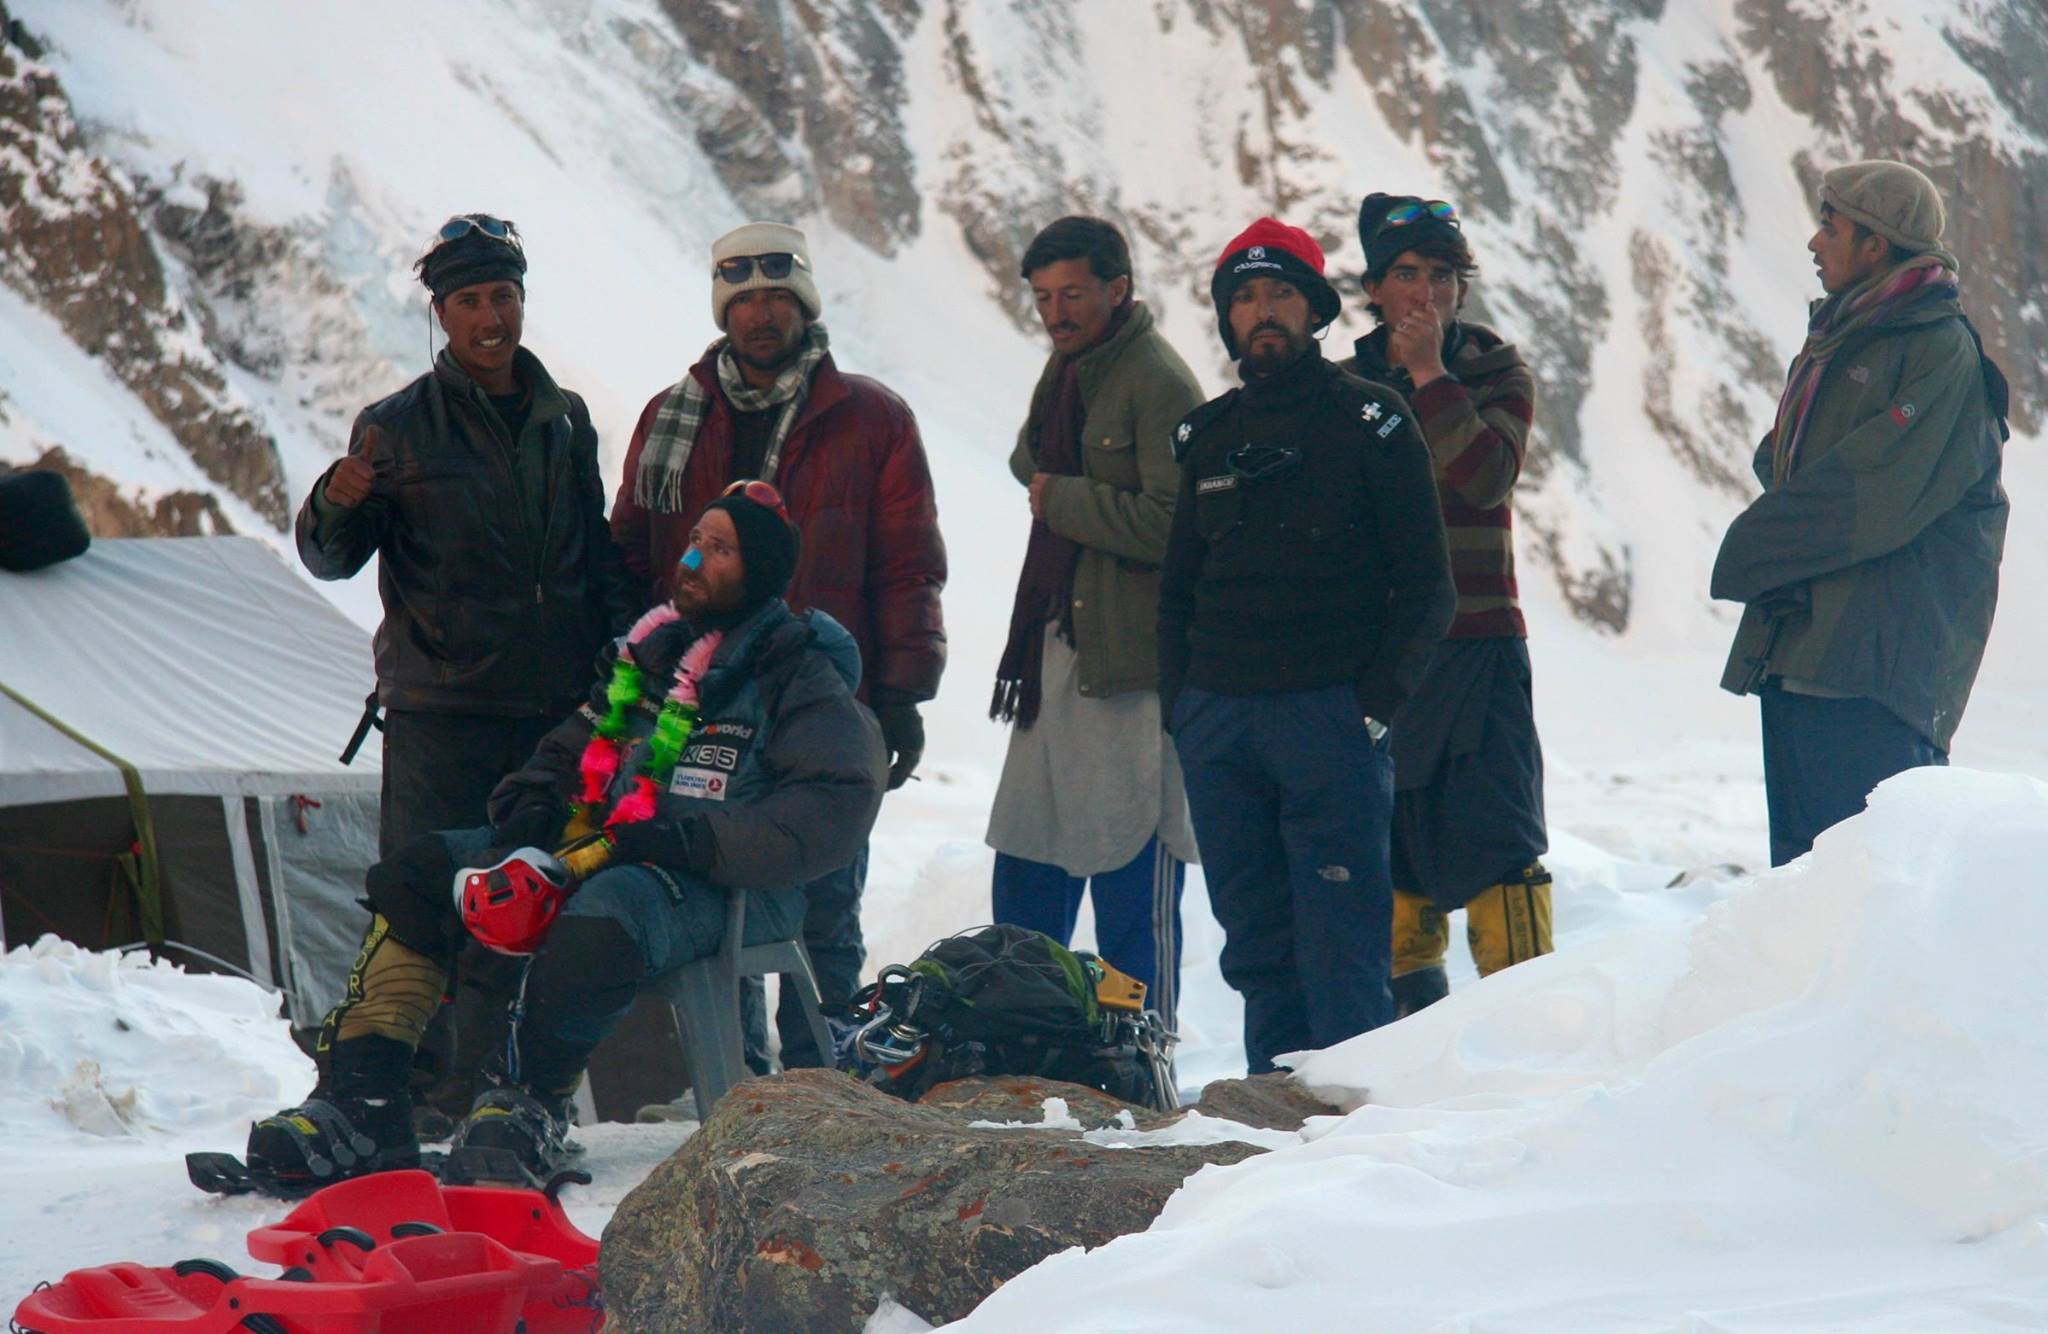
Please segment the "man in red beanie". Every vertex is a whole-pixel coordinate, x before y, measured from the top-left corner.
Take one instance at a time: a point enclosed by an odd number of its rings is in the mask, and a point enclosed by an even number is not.
[[[1245,1001],[1245,1048],[1252,1073],[1268,1072],[1283,1053],[1327,1047],[1391,1019],[1389,830],[1393,779],[1386,722],[1418,682],[1453,615],[1455,596],[1429,456],[1407,403],[1393,390],[1349,377],[1323,358],[1315,335],[1340,313],[1319,246],[1305,231],[1264,218],[1226,246],[1211,283],[1224,347],[1239,361],[1244,385],[1196,409],[1174,431],[1183,476],[1163,573],[1159,618],[1162,709],[1181,756],[1194,825],[1214,909],[1226,932],[1221,971]]]

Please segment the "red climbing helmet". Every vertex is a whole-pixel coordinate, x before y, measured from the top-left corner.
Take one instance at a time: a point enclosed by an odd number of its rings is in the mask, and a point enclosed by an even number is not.
[[[554,857],[536,848],[523,846],[489,867],[459,869],[454,876],[454,898],[465,926],[473,937],[495,952],[512,955],[531,955],[537,950],[571,892],[574,881],[565,867]]]

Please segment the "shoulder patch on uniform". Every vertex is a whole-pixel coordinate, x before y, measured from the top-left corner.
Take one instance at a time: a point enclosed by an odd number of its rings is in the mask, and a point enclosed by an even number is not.
[[[1172,435],[1172,451],[1176,462],[1183,461],[1193,439],[1200,431],[1225,410],[1235,397],[1236,390],[1232,390],[1198,406],[1188,413],[1174,429]]]

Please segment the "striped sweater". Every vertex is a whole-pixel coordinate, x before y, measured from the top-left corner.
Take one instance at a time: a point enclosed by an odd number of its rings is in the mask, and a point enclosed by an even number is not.
[[[1454,323],[1446,339],[1445,364],[1449,374],[1416,391],[1407,372],[1385,362],[1387,331],[1384,326],[1355,341],[1355,356],[1340,363],[1340,368],[1355,376],[1393,386],[1409,398],[1433,459],[1457,594],[1456,616],[1446,638],[1526,637],[1526,626],[1519,604],[1514,562],[1511,497],[1524,461],[1535,396],[1534,379],[1516,349],[1484,326]]]

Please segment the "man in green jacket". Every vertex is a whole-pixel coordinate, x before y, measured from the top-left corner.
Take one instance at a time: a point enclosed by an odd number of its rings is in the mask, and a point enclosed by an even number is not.
[[[1203,397],[1193,375],[1156,328],[1150,309],[1133,298],[1130,250],[1118,228],[1098,218],[1066,217],[1046,227],[1026,250],[1021,269],[1053,346],[1009,463],[1028,490],[1032,527],[990,712],[1014,727],[986,839],[997,853],[993,878],[994,918],[1070,940],[1083,891],[1092,892],[1099,950],[1111,964],[1147,984],[1149,1006],[1174,1025],[1180,940],[1179,900],[1186,866],[1196,855],[1178,759],[1161,725],[1156,632],[1160,572],[1180,485],[1170,437],[1176,425]]]
[[[1834,168],[1823,179],[1819,228],[1808,243],[1826,296],[1812,307],[1806,344],[1792,364],[1774,425],[1757,450],[1754,469],[1766,490],[1730,525],[1712,573],[1712,596],[1747,604],[1721,685],[1732,692],[1760,694],[1773,866],[1805,854],[1818,834],[1858,811],[1875,785],[1906,768],[1944,764],[1991,630],[2008,507],[2000,480],[2007,389],[1959,305],[1958,261],[1940,246],[1946,213],[1932,182],[1903,162],[1867,161]]]

